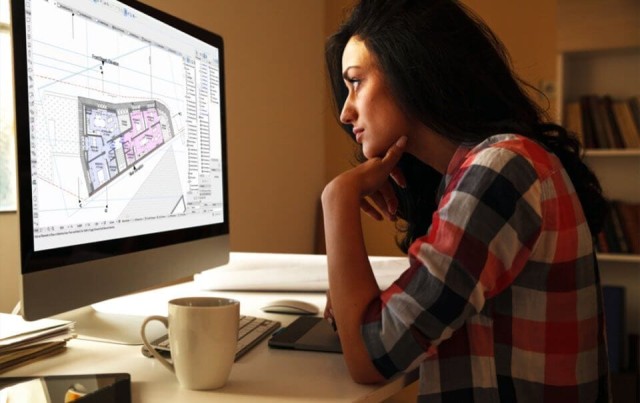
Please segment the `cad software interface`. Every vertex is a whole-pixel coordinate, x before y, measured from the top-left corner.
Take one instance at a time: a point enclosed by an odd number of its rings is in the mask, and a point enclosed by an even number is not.
[[[25,0],[33,204],[34,246],[35,251],[223,222],[223,202],[220,85],[218,49],[113,0]]]

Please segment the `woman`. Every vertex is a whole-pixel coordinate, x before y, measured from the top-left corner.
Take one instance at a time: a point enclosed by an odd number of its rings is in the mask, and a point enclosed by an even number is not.
[[[360,0],[349,17],[327,43],[326,56],[337,111],[344,128],[362,148],[362,163],[331,180],[322,193],[330,288],[325,316],[337,326],[349,371],[356,382],[374,383],[420,366],[420,401],[608,401],[608,374],[599,278],[591,237],[599,231],[607,207],[597,179],[580,160],[578,143],[564,128],[545,121],[541,110],[529,99],[510,67],[504,48],[487,26],[455,0]],[[407,225],[400,246],[408,253],[410,266],[390,288],[381,291],[373,277],[363,239],[359,209],[378,219],[402,217]]]

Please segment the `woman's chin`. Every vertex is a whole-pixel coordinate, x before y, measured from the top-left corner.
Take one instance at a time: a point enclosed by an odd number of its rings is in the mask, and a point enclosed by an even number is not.
[[[375,158],[381,158],[384,156],[384,152],[380,151],[374,150],[365,146],[363,146],[362,151],[363,156],[368,160]]]

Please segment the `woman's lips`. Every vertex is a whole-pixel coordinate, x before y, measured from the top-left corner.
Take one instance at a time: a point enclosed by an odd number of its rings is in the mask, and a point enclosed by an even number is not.
[[[357,143],[361,143],[361,139],[363,135],[364,129],[360,128],[354,128],[353,131],[355,138],[355,139]]]

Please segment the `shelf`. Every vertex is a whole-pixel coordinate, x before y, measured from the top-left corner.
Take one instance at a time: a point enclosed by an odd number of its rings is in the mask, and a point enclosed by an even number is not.
[[[640,264],[640,255],[632,254],[622,254],[602,253],[598,253],[597,258],[599,262],[611,262],[632,263],[636,263]]]
[[[590,157],[636,157],[640,156],[640,149],[585,149],[585,156]]]

